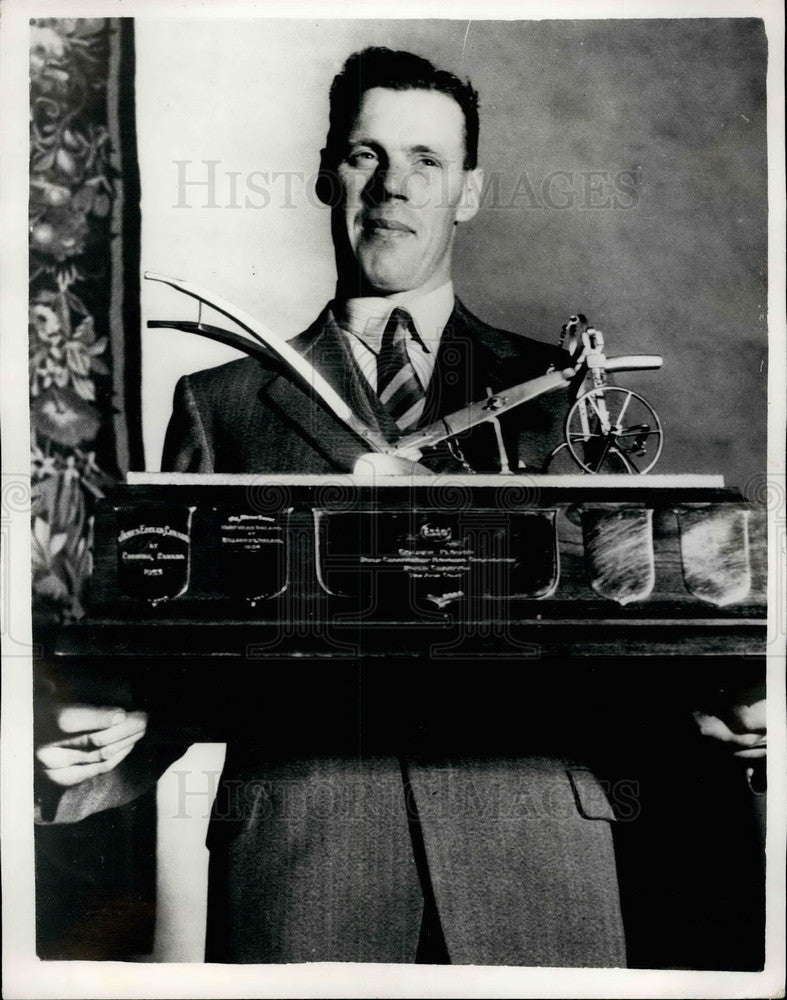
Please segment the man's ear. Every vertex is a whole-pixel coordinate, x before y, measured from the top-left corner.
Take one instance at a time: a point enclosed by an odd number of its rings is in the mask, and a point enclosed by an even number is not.
[[[465,171],[463,189],[456,214],[456,222],[462,222],[468,221],[474,217],[479,210],[484,177],[483,168],[478,167],[472,170]]]
[[[335,208],[341,203],[342,189],[333,157],[329,157],[327,148],[323,148],[320,153],[320,166],[315,185],[315,192],[319,200],[328,207]]]

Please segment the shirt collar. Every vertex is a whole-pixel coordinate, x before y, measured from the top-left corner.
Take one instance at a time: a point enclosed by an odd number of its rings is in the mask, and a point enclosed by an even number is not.
[[[425,294],[412,293],[399,296],[394,300],[384,297],[359,297],[335,304],[335,315],[340,327],[360,340],[375,354],[379,353],[384,329],[394,308],[406,309],[411,316],[419,338],[428,352],[436,352],[443,332],[454,306],[454,294],[453,285],[450,280],[441,286]]]

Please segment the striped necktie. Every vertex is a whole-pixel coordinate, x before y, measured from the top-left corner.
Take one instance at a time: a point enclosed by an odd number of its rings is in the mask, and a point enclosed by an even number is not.
[[[380,400],[402,431],[414,425],[421,416],[425,405],[425,393],[407,353],[407,341],[412,321],[410,315],[404,309],[396,308],[392,312],[384,331],[377,361],[377,392]]]

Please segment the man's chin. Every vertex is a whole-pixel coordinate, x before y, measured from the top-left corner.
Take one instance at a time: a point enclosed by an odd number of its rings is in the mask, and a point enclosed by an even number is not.
[[[412,290],[420,285],[421,279],[417,272],[413,268],[391,266],[387,263],[381,266],[379,262],[375,262],[371,265],[361,259],[359,263],[359,272],[362,277],[363,283],[370,289],[369,294],[388,295]]]

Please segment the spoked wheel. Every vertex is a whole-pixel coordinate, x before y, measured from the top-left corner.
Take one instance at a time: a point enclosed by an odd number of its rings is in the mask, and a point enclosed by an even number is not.
[[[565,444],[575,462],[585,471],[592,474],[628,472],[634,474],[648,473],[658,461],[663,445],[663,432],[658,416],[646,400],[631,390],[615,386],[607,386],[602,389],[591,389],[578,398],[568,412],[565,425]]]
[[[576,474],[578,462],[570,450],[567,442],[563,441],[550,454],[540,471],[544,474],[563,475]],[[610,450],[601,472],[608,475],[613,474],[631,474],[635,472],[630,463],[628,463],[623,455]],[[585,467],[581,467],[583,472],[589,471]]]

